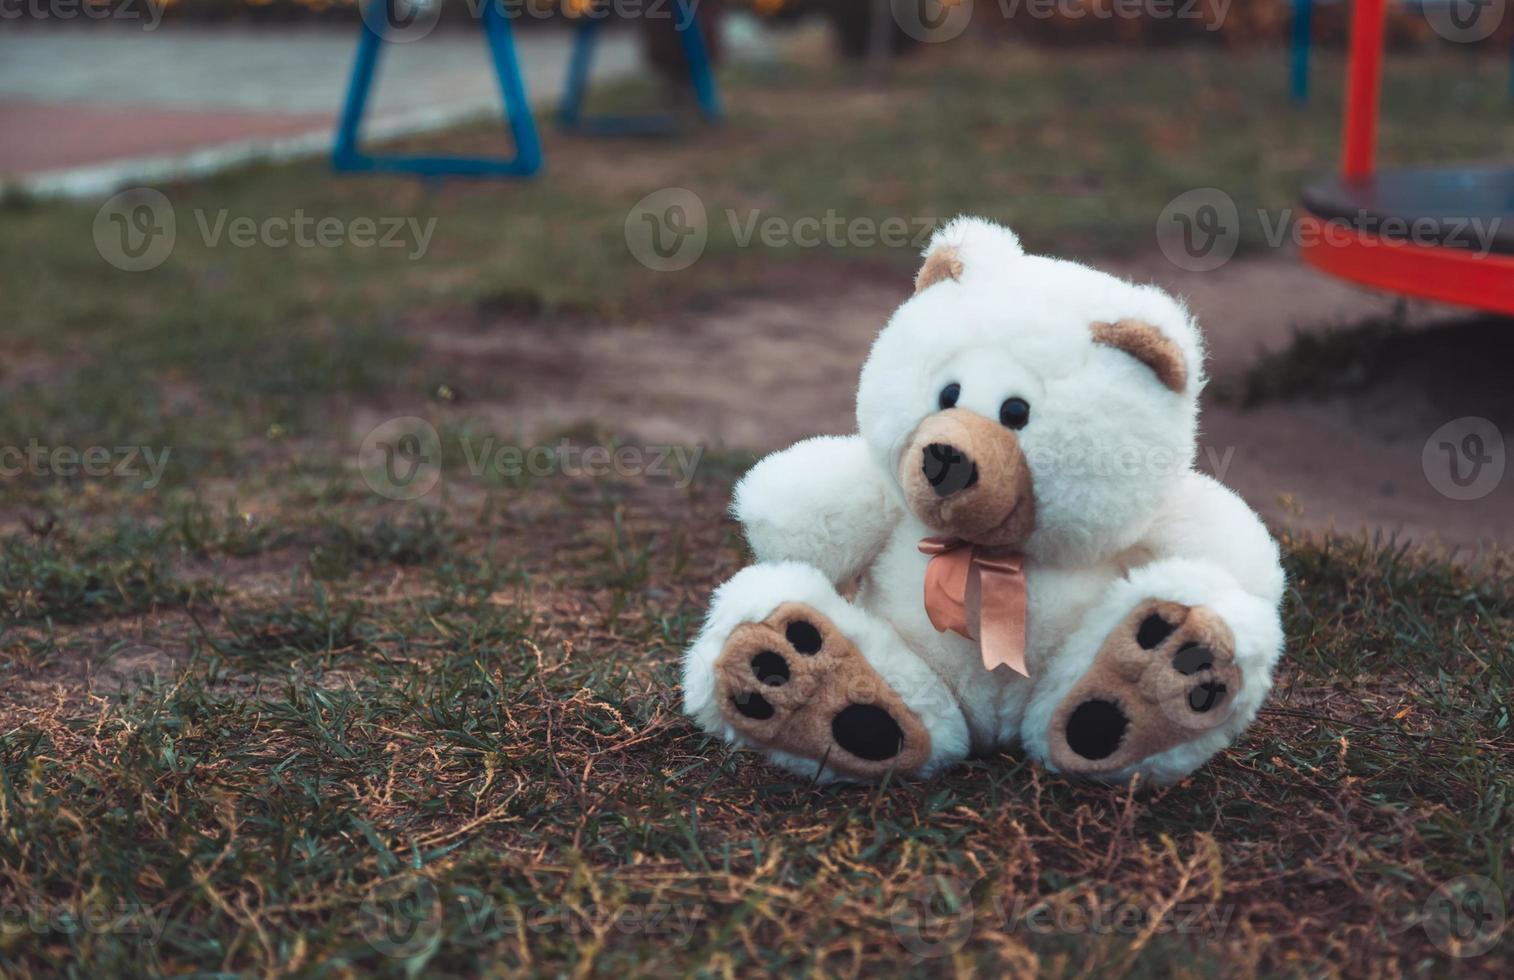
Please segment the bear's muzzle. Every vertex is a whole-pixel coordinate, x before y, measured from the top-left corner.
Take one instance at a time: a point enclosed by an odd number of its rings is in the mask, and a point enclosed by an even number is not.
[[[951,408],[926,417],[910,435],[900,459],[900,478],[909,507],[933,531],[979,545],[1020,549],[1034,528],[1036,511],[1030,470],[1015,432],[968,409]]]

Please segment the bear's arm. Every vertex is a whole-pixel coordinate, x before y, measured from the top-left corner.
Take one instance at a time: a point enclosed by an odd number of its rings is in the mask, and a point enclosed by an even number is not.
[[[1278,547],[1258,515],[1233,491],[1207,475],[1189,471],[1181,479],[1140,543],[1155,559],[1180,558],[1210,561],[1226,569],[1243,590],[1275,606],[1282,599],[1285,583]]]
[[[815,437],[763,458],[736,486],[732,508],[759,562],[802,561],[818,568],[835,584],[853,579],[880,550],[901,517],[901,506],[890,492],[887,474],[875,463],[860,435]]]

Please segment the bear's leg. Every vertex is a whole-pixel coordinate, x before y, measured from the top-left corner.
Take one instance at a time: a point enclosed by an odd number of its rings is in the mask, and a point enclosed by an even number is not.
[[[716,591],[703,629],[685,656],[684,708],[704,729],[731,742],[763,750],[771,762],[818,780],[878,780],[888,774],[927,776],[965,757],[969,745],[967,727],[955,697],[942,680],[903,643],[889,624],[844,600],[820,570],[800,562],[750,565]]]
[[[1022,739],[1029,753],[1053,770],[1120,782],[1138,774],[1160,784],[1182,778],[1231,742],[1251,723],[1268,692],[1283,640],[1278,610],[1270,603],[1241,589],[1229,573],[1212,562],[1171,558],[1138,569],[1114,585],[1050,662],[1032,697],[1022,724]]]

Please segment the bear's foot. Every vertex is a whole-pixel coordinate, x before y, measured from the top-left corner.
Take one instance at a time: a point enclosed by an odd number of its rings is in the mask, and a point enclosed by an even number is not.
[[[1047,733],[1051,762],[1064,771],[1094,776],[1111,774],[1212,731],[1231,716],[1241,685],[1241,673],[1234,661],[1235,640],[1224,620],[1207,608],[1151,599],[1137,607],[1103,643],[1091,667],[1056,707]]]
[[[854,643],[809,604],[792,602],[781,605],[763,621],[742,623],[730,633],[715,664],[716,703],[727,722],[750,744],[816,762],[853,778],[876,779],[891,771],[912,775],[931,758],[931,738],[926,726],[871,666]]]

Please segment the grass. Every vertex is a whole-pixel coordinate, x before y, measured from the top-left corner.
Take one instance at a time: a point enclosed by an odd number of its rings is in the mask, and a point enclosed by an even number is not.
[[[724,507],[749,454],[707,450],[691,483],[472,469],[459,446],[501,428],[468,416],[469,399],[510,385],[425,357],[413,334],[436,310],[467,311],[485,330],[539,324],[570,339],[581,318],[644,319],[786,285],[800,268],[822,277],[913,266],[913,249],[739,248],[724,214],[944,217],[967,209],[1012,219],[1032,247],[1087,254],[1151,247],[1152,217],[1179,190],[1220,185],[1249,213],[1291,206],[1299,180],[1334,159],[1337,98],[1326,86],[1308,110],[1287,110],[1277,57],[1242,52],[1040,53],[1014,49],[911,64],[883,92],[824,65],[740,69],[729,79],[730,127],[686,141],[620,147],[549,136],[550,174],[534,185],[445,187],[331,178],[318,164],[262,168],[171,189],[181,242],[159,270],[113,275],[90,244],[94,205],[8,201],[0,225],[0,288],[10,344],[0,365],[0,430],[48,445],[170,447],[162,483],[35,474],[0,483],[0,971],[10,975],[478,975],[1040,972],[1050,975],[1503,975],[1513,967],[1508,936],[1478,957],[1450,957],[1435,889],[1472,874],[1509,893],[1514,607],[1507,567],[1468,568],[1388,542],[1289,539],[1288,659],[1272,701],[1244,740],[1184,783],[1157,791],[1088,786],[1051,778],[1012,753],[975,761],[932,783],[816,789],[699,735],[680,717],[676,664],[713,587],[747,560]],[[1507,152],[1500,64],[1408,56],[1390,63],[1384,152],[1401,160]],[[233,249],[196,240],[195,213],[436,217],[430,252],[418,261],[377,249]],[[353,431],[406,412],[438,420],[444,471],[438,490],[411,505],[379,498],[355,471]],[[621,239],[626,212],[647,191],[673,184],[697,190],[713,216],[708,255],[685,274],[658,276],[636,264]],[[614,447],[614,419],[561,434]],[[430,140],[491,147],[484,127]]]
[[[362,508],[339,533],[366,559],[340,586],[320,579],[308,558],[333,532],[290,511],[264,517],[279,549],[220,567],[198,591],[165,593],[100,620],[68,624],[33,615],[4,641],[31,644],[30,669],[12,678],[0,743],[0,895],[41,915],[110,915],[111,929],[9,929],[0,964],[21,976],[86,965],[91,971],[469,975],[487,969],[541,973],[824,971],[1038,969],[1052,975],[1368,972],[1442,973],[1457,964],[1433,946],[1424,908],[1438,884],[1477,873],[1509,888],[1514,604],[1507,577],[1453,566],[1384,542],[1288,541],[1290,659],[1268,710],[1238,746],[1176,788],[1136,793],[1051,779],[1013,754],[975,761],[940,781],[875,788],[812,788],[714,744],[679,719],[676,662],[709,587],[744,561],[715,483],[685,491],[567,477],[540,482],[486,509],[420,522],[401,504]],[[174,522],[155,534],[110,530],[69,540],[80,553],[131,561],[147,538],[165,558],[192,548]],[[81,677],[79,649],[99,650],[100,626],[167,660],[121,684],[111,649]],[[1507,941],[1465,966],[1492,976],[1509,967]],[[442,551],[393,547],[396,526],[447,543]]]

